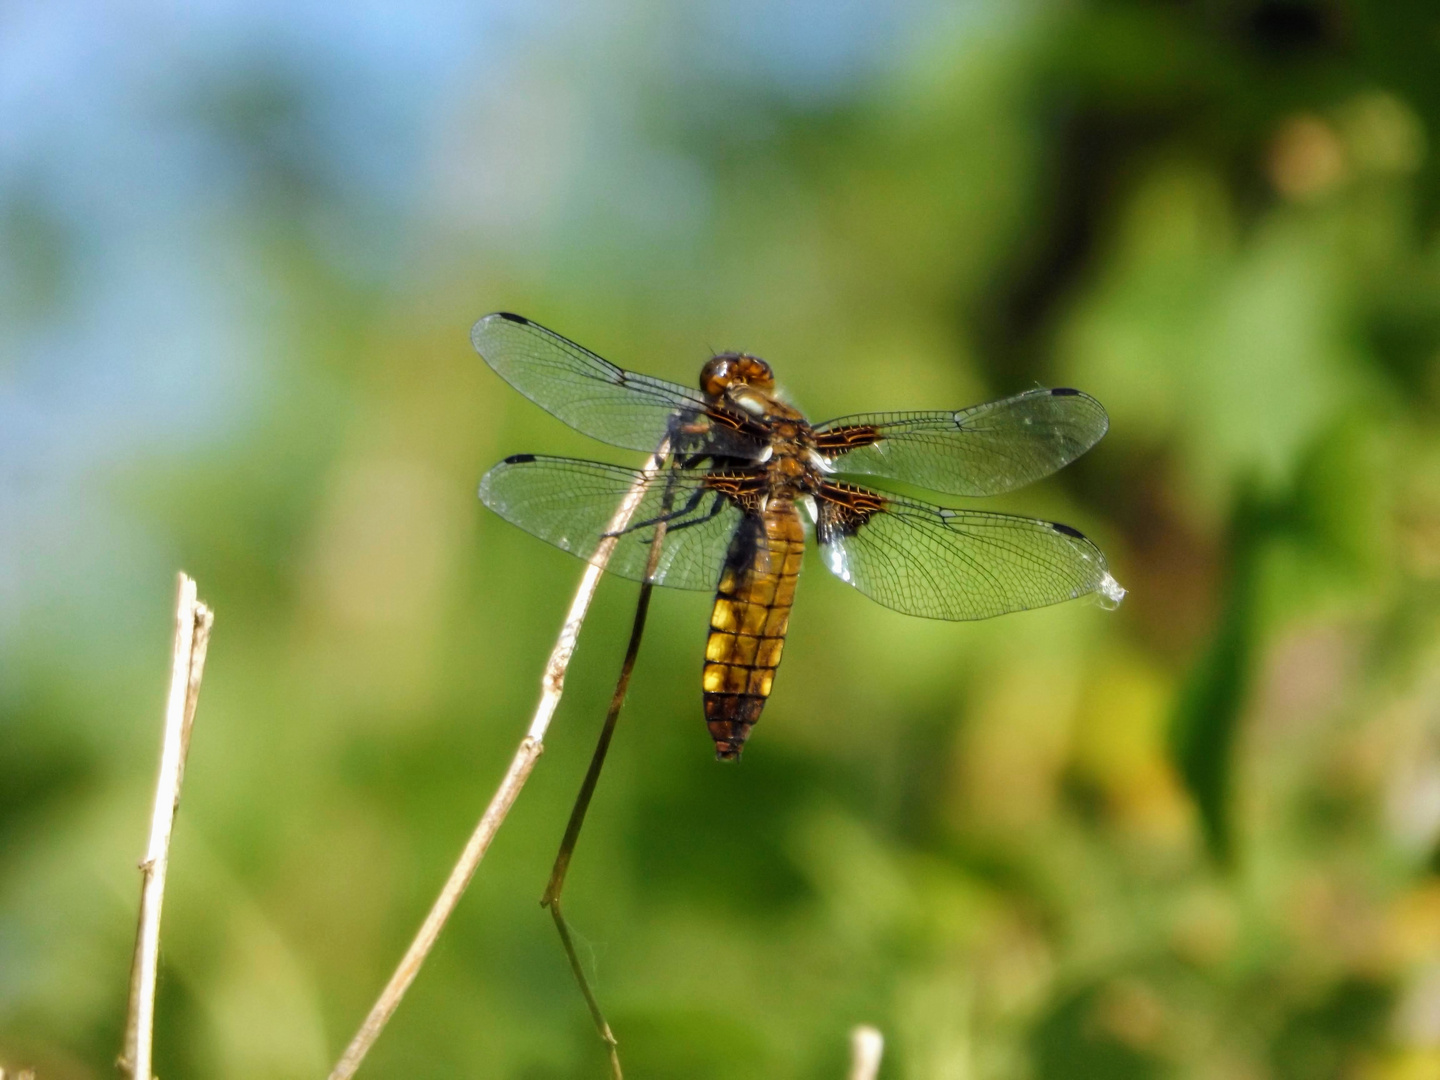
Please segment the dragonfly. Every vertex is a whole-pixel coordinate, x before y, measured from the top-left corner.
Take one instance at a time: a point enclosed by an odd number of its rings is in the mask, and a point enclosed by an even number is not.
[[[737,759],[769,698],[781,657],[810,529],[829,572],[876,602],[909,615],[942,620],[976,620],[1096,594],[1112,608],[1125,596],[1097,545],[1070,525],[1033,518],[937,505],[855,483],[850,477],[872,477],[966,498],[1006,493],[1053,473],[1093,447],[1108,429],[1108,414],[1096,399],[1073,388],[1037,389],[966,409],[858,414],[813,424],[778,394],[771,365],[748,352],[719,352],[704,363],[696,389],[626,370],[523,316],[498,311],[477,321],[471,343],[488,365],[517,391],[577,431],[614,446],[656,454],[665,467],[638,470],[586,460],[528,454],[509,456],[482,477],[479,498],[500,517],[543,540],[624,578],[714,594],[701,676],[704,716],[719,759]],[[629,497],[634,509],[623,526],[615,528],[617,506]]]

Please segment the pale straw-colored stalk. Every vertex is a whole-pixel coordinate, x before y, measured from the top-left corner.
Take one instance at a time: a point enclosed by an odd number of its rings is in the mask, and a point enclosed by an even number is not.
[[[152,1049],[161,918],[170,847],[213,616],[209,608],[198,600],[196,582],[184,573],[179,573],[171,678],[166,709],[160,766],[145,857],[140,864],[142,888],[124,1046],[118,1065],[135,1080],[152,1080]]]
[[[654,454],[620,504],[601,541],[588,563],[541,679],[542,693],[527,733],[521,741],[509,767],[416,936],[374,1005],[330,1074],[330,1080],[346,1080],[353,1076],[398,1006],[459,901],[543,750],[543,740],[563,693],[565,677],[588,608],[620,534],[626,528],[644,496],[647,482],[661,470],[668,447],[668,439]]]
[[[851,1069],[848,1075],[849,1080],[875,1080],[878,1074],[882,1058],[884,1043],[883,1034],[876,1028],[869,1025],[859,1025],[851,1031]]]

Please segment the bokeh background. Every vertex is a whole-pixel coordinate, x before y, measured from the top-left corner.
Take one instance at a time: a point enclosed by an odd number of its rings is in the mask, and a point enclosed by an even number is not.
[[[773,701],[738,768],[715,764],[698,705],[707,597],[658,594],[627,710],[572,873],[566,904],[633,1077],[839,1077],[850,1025],[869,1020],[888,1034],[886,1078],[1415,1078],[1440,1076],[1440,21],[1435,5],[1308,0],[993,0],[768,4],[749,1],[322,5],[21,0],[0,10],[0,1064],[56,1080],[113,1075],[167,674],[174,571],[186,568],[217,613],[166,900],[157,1072],[166,1079],[323,1076],[406,946],[521,736],[580,564],[488,515],[473,494],[486,467],[517,450],[636,460],[571,433],[504,385],[469,350],[467,327],[491,309],[519,310],[628,367],[690,383],[713,347],[766,355],[809,415],[966,405],[1043,384],[1081,386],[1109,407],[1112,433],[1076,466],[995,506],[1057,517],[1095,536],[1130,595],[1118,612],[1083,602],[976,624],[926,623],[873,606],[811,561]],[[603,1077],[604,1059],[539,897],[620,660],[636,587],[608,580],[586,628],[546,753],[447,934],[365,1068],[371,1077]]]

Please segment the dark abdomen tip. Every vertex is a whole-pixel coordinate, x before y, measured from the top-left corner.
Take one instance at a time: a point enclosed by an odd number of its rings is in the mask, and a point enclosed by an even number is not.
[[[758,695],[705,692],[704,706],[708,729],[716,746],[717,760],[738,760],[752,728],[758,720],[767,698]]]

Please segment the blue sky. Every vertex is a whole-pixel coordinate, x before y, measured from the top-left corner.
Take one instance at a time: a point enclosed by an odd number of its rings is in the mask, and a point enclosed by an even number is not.
[[[532,183],[547,158],[572,189],[592,168],[639,169],[646,182],[632,211],[674,217],[703,201],[702,176],[623,131],[634,111],[588,107],[570,131],[529,131],[501,170],[494,146],[477,148],[478,163],[449,201],[435,199],[437,159],[460,160],[441,147],[468,110],[521,110],[544,119],[524,80],[537,69],[553,89],[587,103],[597,92],[647,93],[667,79],[735,81],[810,109],[840,97],[888,63],[928,10],[916,4],[711,2],[680,6],[648,2],[304,5],[265,0],[119,4],[60,0],[9,4],[0,10],[0,636],[17,627],[26,609],[86,593],[112,562],[163,556],[163,545],[109,508],[105,485],[115,466],[139,454],[168,456],[235,429],[266,390],[266,273],[245,241],[245,230],[281,178],[301,194],[297,219],[349,274],[382,285],[396,276],[408,229],[424,214],[477,215],[480,223],[523,220],[524,198],[564,197]],[[567,138],[587,142],[588,166],[562,145]]]

